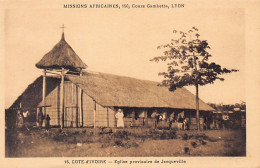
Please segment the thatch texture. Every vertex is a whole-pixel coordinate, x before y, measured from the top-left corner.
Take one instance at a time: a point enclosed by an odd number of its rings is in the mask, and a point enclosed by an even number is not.
[[[189,109],[195,110],[196,105],[195,96],[185,88],[181,88],[171,93],[166,87],[161,87],[157,86],[157,82],[150,81],[115,75],[102,73],[96,73],[84,72],[83,76],[71,75],[66,75],[66,78],[71,81],[78,86],[89,96],[99,104],[105,107],[122,107],[159,108]],[[22,102],[24,108],[36,108],[42,100],[42,76],[38,78],[31,84],[28,87],[17,99],[10,108],[19,107],[19,102]],[[47,77],[46,96],[60,84],[60,79],[53,77]],[[200,106],[200,110],[205,111],[213,111],[215,110],[201,100],[199,102]]]
[[[70,80],[75,84],[82,88],[85,93],[95,100],[95,101],[103,106],[109,106],[132,107],[145,107],[150,108],[155,107],[166,108],[189,109],[195,109],[196,107],[195,96],[185,88],[181,88],[171,93],[166,87],[160,87],[156,85],[159,83],[153,81],[141,80],[133,78],[102,73],[96,73],[84,72],[83,76],[69,75],[66,77]],[[199,102],[200,106],[200,110],[209,111],[215,110],[201,100]]]
[[[62,34],[62,37],[60,41],[54,46],[52,50],[43,56],[43,57],[36,65],[37,68],[45,69],[46,68],[51,68],[58,69],[63,68],[72,70],[76,71],[75,70],[83,69],[87,68],[87,66],[74,51],[69,44],[65,41],[64,34]]]
[[[32,83],[28,86],[25,90],[15,101],[10,107],[11,108],[17,108],[20,106],[20,102],[22,104],[22,108],[29,108],[27,109],[36,108],[42,100],[42,88],[43,80],[42,76],[40,76]],[[60,83],[60,79],[56,78],[48,77],[46,79],[47,86],[46,84],[46,96],[48,96]]]

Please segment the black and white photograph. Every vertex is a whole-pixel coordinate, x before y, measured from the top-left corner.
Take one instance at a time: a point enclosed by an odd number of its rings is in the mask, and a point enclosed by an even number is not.
[[[257,103],[259,92],[259,75],[257,68],[257,55],[252,56],[255,51],[251,44],[259,35],[259,24],[248,24],[255,21],[248,19],[249,9],[256,9],[241,3],[224,7],[218,4],[197,4],[181,1],[89,1],[56,2],[51,8],[41,0],[30,6],[28,1],[13,8],[12,2],[4,4],[3,17],[4,39],[0,41],[3,46],[3,79],[1,86],[3,91],[3,105],[1,117],[3,167],[16,167],[24,162],[27,167],[38,165],[44,167],[80,167],[119,167],[208,167],[239,167],[239,163],[243,164],[250,163],[249,167],[258,167],[254,152],[259,150],[259,146],[254,140],[259,139],[259,107]],[[255,35],[248,30],[256,30]],[[36,163],[30,164],[28,159]],[[40,160],[47,159],[49,163]],[[16,163],[11,160],[16,159]]]

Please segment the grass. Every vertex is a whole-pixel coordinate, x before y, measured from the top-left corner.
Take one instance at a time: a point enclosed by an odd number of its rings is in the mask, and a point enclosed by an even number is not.
[[[159,130],[158,129],[142,128],[115,129],[107,128],[102,129],[80,128],[68,128],[61,130],[56,128],[46,132],[45,130],[33,129],[30,132],[21,130],[15,131],[6,131],[6,157],[88,157],[148,157],[159,156],[163,157],[178,156],[246,156],[246,137],[245,130],[208,130],[199,132],[194,130],[189,131]]]

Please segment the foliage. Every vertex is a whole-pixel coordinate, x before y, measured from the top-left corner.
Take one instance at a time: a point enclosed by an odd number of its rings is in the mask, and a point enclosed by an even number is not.
[[[234,111],[234,108],[239,108],[241,110],[246,110],[246,102],[240,102],[242,103],[228,104],[219,104],[209,103],[209,105],[218,111]]]
[[[169,86],[169,90],[173,91],[184,86],[193,85],[204,85],[212,83],[216,80],[225,80],[218,75],[239,71],[235,69],[228,70],[230,69],[223,68],[218,64],[209,61],[211,54],[207,51],[211,48],[206,40],[199,40],[200,35],[196,27],[192,27],[188,32],[173,30],[174,38],[167,44],[158,46],[158,49],[164,49],[163,55],[155,57],[149,61],[159,62],[160,61],[166,61],[168,66],[168,72],[160,72],[159,75],[165,77],[161,84],[163,86]]]

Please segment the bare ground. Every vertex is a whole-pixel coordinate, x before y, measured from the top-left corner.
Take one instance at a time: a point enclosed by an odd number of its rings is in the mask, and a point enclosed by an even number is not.
[[[163,157],[178,156],[246,156],[246,135],[245,130],[213,130],[201,131],[199,132],[195,130],[186,131],[162,130],[146,128],[113,129],[107,128],[103,129],[83,128],[67,128],[62,130],[55,128],[48,132],[43,129],[32,129],[29,131],[24,130],[6,131],[6,157],[91,157],[89,156],[96,157],[148,157],[159,156]]]

